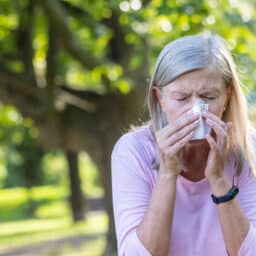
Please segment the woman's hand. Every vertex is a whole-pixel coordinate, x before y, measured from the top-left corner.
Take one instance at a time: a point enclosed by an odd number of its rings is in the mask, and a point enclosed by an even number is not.
[[[175,122],[167,125],[167,126],[156,132],[156,139],[158,147],[160,158],[160,162],[159,175],[165,175],[177,177],[181,170],[181,164],[178,155],[180,151],[185,145],[193,136],[194,131],[199,124],[199,117],[198,113],[195,114],[190,111],[185,113]]]
[[[210,134],[206,138],[210,146],[210,150],[205,171],[205,175],[208,179],[210,183],[217,181],[220,178],[225,177],[226,174],[224,168],[225,162],[227,155],[229,147],[228,133],[232,126],[231,122],[227,123],[223,122],[223,121],[213,114],[209,112],[203,112],[202,115],[206,119],[206,123],[210,126],[215,133],[217,138],[213,138]]]

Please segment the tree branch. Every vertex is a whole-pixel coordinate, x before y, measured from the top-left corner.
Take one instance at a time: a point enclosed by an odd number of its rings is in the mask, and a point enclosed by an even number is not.
[[[101,103],[101,102],[104,97],[104,96],[97,93],[93,91],[85,90],[80,90],[74,89],[64,85],[60,86],[61,91],[59,99],[64,103],[72,105],[77,107],[87,112],[93,112],[97,111],[98,107]]]
[[[95,68],[97,66],[107,62],[107,60],[99,59],[92,55],[88,49],[83,48],[79,45],[79,41],[74,35],[71,31],[67,21],[67,17],[65,12],[59,2],[55,0],[37,0],[42,5],[45,10],[46,15],[48,16],[53,27],[56,33],[60,36],[61,40],[60,40],[63,45],[70,54],[77,60],[84,65],[84,67],[91,69]]]
[[[5,104],[10,104],[16,106],[24,116],[28,116],[34,118],[40,116],[43,111],[43,104],[41,104],[41,95],[39,95],[37,88],[30,86],[24,81],[20,78],[9,72],[3,71],[0,67],[0,78],[1,82],[0,93],[0,97],[1,101]]]
[[[86,23],[86,25],[92,29],[94,29],[96,26],[95,21],[94,23],[93,18],[91,14],[87,11],[86,10],[79,7],[67,1],[63,1],[63,0],[61,2],[61,4],[68,13],[77,19],[81,20]]]
[[[96,105],[92,103],[74,95],[70,93],[63,91],[59,93],[57,101],[57,108],[59,107],[60,109],[65,107],[66,104],[68,104],[76,107],[86,112],[90,112],[92,113],[96,111],[97,110]]]
[[[48,108],[51,113],[53,113],[55,108],[54,103],[56,95],[56,89],[57,87],[55,79],[56,78],[57,58],[57,43],[56,36],[55,32],[52,27],[49,23],[48,30],[48,47],[46,61],[46,76],[47,98],[47,102]]]
[[[34,69],[33,64],[33,59],[34,53],[32,39],[32,25],[34,22],[34,4],[32,0],[30,0],[25,8],[21,8],[20,12],[19,21],[19,26],[17,32],[17,45],[21,54],[22,59],[24,66],[24,72],[26,77],[30,80],[31,80],[30,84],[36,87],[37,83],[36,82],[36,78]]]
[[[66,85],[60,85],[61,90],[66,92],[70,93],[75,96],[88,101],[92,101],[94,102],[99,101],[104,97],[103,95],[91,90],[84,90],[74,89]]]

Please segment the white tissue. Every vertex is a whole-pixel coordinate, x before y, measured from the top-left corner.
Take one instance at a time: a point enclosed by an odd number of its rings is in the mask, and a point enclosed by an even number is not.
[[[202,114],[201,114],[203,110],[208,110],[208,104],[204,104],[206,103],[201,99],[198,99],[195,103],[192,109],[193,113],[199,113],[199,125],[194,132],[194,136],[193,136],[192,140],[198,140],[203,139],[207,136],[206,135],[210,134],[211,128],[207,125],[205,121],[202,117]]]

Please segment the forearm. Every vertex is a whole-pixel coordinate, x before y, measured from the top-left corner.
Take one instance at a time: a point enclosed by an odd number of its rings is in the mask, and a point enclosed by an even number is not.
[[[241,209],[236,198],[232,200],[216,205],[221,226],[225,242],[226,248],[230,256],[237,256],[239,249],[247,234],[249,229],[249,222],[244,214]],[[226,176],[225,176],[213,181],[210,181],[212,193],[217,196],[221,196],[227,193],[227,191],[232,187],[231,183]]]
[[[177,176],[159,175],[153,190],[149,207],[147,211],[143,220],[139,226],[137,232],[139,238],[146,248],[150,251],[152,255],[157,256],[164,256],[168,255],[172,224],[174,207],[176,194],[176,186]]]

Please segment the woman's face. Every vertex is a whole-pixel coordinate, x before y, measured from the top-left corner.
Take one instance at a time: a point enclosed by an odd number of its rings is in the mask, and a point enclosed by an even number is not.
[[[227,88],[220,74],[216,72],[206,69],[202,69],[187,73],[181,76],[169,84],[163,87],[161,94],[158,88],[157,91],[157,97],[161,105],[163,111],[166,113],[169,123],[171,123],[184,113],[192,109],[193,106],[197,99],[202,99],[208,106],[208,110],[220,118],[222,117],[223,113],[228,102],[228,96],[230,93],[230,87]]]

